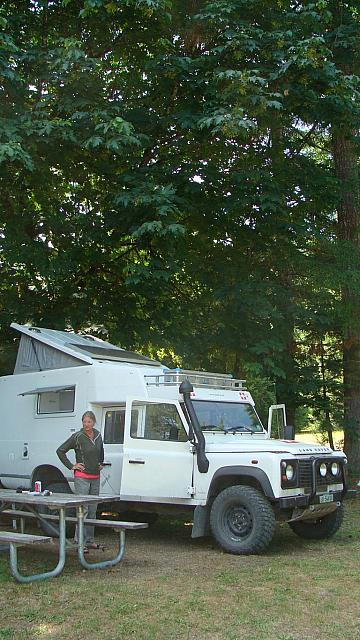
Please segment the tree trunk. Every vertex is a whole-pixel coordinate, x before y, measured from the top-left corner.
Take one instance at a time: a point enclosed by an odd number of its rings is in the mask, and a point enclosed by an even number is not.
[[[344,449],[349,461],[349,470],[352,475],[358,475],[360,471],[360,296],[354,289],[354,285],[344,285],[342,292],[344,315],[343,346],[344,404]],[[333,148],[335,172],[340,184],[340,196],[338,210],[338,232],[339,238],[344,244],[344,251],[351,251],[352,257],[360,247],[359,225],[360,221],[359,200],[359,178],[356,155],[352,136],[350,131],[336,130],[333,135]],[[348,274],[356,268],[360,271],[360,265],[351,263]]]
[[[282,326],[277,328],[282,338],[283,348],[281,358],[279,353],[278,366],[282,368],[285,377],[275,379],[277,402],[286,404],[286,410],[287,424],[296,427],[296,409],[299,403],[298,386],[298,375],[295,357],[296,350],[295,335],[295,290],[294,283],[296,279],[296,275],[290,266],[285,270],[281,265],[280,276],[283,292],[283,306],[281,310],[283,317]],[[290,220],[291,212],[285,196],[286,188],[284,181],[284,160],[285,156],[284,147],[286,143],[281,116],[278,112],[273,117],[270,133],[270,157],[273,176],[273,189],[276,189],[279,197],[279,210],[286,220]],[[277,242],[283,242],[286,246],[290,241],[285,234],[281,239],[277,237]],[[280,88],[274,83],[272,89],[277,92]]]

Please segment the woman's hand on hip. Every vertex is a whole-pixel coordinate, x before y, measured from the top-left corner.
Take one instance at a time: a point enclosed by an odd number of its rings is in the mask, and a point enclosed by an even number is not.
[[[83,472],[85,469],[85,465],[81,463],[75,463],[72,468],[73,471],[77,471],[76,470]]]

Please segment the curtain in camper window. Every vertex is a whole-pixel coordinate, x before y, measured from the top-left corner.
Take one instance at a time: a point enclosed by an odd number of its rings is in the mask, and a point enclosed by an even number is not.
[[[37,412],[38,414],[61,413],[74,412],[75,388],[62,390],[44,392],[38,394]]]
[[[106,411],[105,419],[104,434],[104,444],[123,444],[124,440],[125,412],[125,407],[122,409],[110,410]]]

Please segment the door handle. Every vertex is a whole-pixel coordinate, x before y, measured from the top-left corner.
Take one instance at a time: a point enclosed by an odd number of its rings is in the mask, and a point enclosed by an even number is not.
[[[112,463],[110,462],[105,462],[105,460],[102,464],[103,467],[108,466],[112,466]]]
[[[137,459],[129,459],[129,464],[145,464],[145,460]]]

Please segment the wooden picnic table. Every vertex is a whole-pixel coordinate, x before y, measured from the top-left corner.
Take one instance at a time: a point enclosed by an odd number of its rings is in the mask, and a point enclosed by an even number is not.
[[[78,556],[81,564],[85,569],[103,568],[115,565],[121,561],[125,550],[125,530],[146,528],[148,523],[122,523],[118,522],[103,524],[103,526],[112,526],[119,534],[119,546],[117,554],[114,558],[92,563],[88,562],[84,556],[84,531],[85,507],[92,504],[102,504],[116,501],[121,498],[114,496],[100,496],[78,495],[63,493],[54,493],[49,496],[38,494],[18,493],[14,490],[1,489],[0,494],[0,513],[5,510],[9,516],[9,508],[14,509],[18,504],[23,509],[29,510],[30,514],[40,520],[45,516],[36,510],[39,505],[47,506],[51,510],[58,511],[59,516],[59,552],[58,563],[53,570],[29,576],[21,575],[18,569],[17,547],[26,544],[36,544],[39,537],[38,542],[52,541],[49,536],[46,541],[43,536],[32,536],[32,541],[26,539],[26,534],[13,534],[13,540],[11,540],[11,532],[6,532],[7,538],[3,536],[3,540],[9,542],[10,548],[10,566],[13,577],[20,582],[28,582],[58,576],[64,568],[67,548],[74,548],[73,544],[66,543],[66,509],[76,508],[76,520],[78,527]],[[91,524],[102,525],[102,520],[91,520]],[[16,518],[16,509],[12,512]]]

